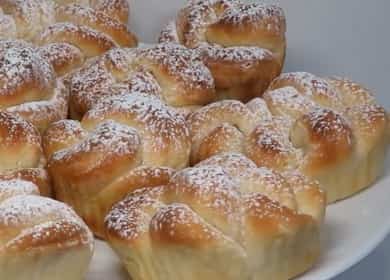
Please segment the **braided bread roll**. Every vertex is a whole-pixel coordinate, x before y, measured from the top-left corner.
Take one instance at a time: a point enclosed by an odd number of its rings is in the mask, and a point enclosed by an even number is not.
[[[257,168],[254,163],[242,155],[227,153],[211,158],[194,167],[177,172],[165,186],[138,189],[112,208],[105,221],[108,241],[121,258],[133,280],[149,279],[153,280],[206,279],[254,279],[258,280],[279,279],[289,279],[309,269],[317,260],[320,252],[319,231],[325,208],[325,197],[317,183],[309,181],[298,174],[280,174],[264,168]]]
[[[78,68],[89,58],[100,55],[109,50],[120,46],[131,47],[137,45],[137,40],[127,27],[127,22],[129,14],[129,5],[127,0],[95,0],[91,1],[85,0],[55,1],[49,0],[0,0],[0,38],[11,39],[23,39],[44,47],[46,55],[58,73],[64,74]]]
[[[70,109],[72,118],[79,119],[89,110],[101,101],[110,96],[120,95],[124,92],[130,93],[139,92],[155,97],[174,107],[187,111],[214,101],[216,97],[213,79],[208,69],[202,62],[196,53],[179,45],[171,44],[158,44],[160,45],[145,48],[129,49],[118,49],[112,50],[100,58],[75,73],[69,83],[70,93]]]
[[[22,280],[26,279],[37,280],[83,280],[92,257],[93,245],[93,236],[87,227],[71,208],[64,204],[48,198],[40,197],[38,187],[30,182],[18,179],[11,180],[0,180],[0,264],[1,278],[9,280]]]
[[[297,170],[309,177],[318,180],[327,193],[329,203],[349,196],[372,184],[382,172],[387,148],[388,136],[387,130],[388,122],[385,110],[375,102],[373,95],[362,86],[348,80],[335,78],[323,79],[308,73],[287,73],[274,80],[262,99],[257,98],[245,105],[238,101],[222,101],[205,107],[192,114],[189,118],[189,124],[193,141],[191,160],[195,163],[216,154],[228,151],[243,152],[259,166],[264,166],[278,171]]]
[[[16,114],[31,122],[42,132],[44,131],[51,122],[66,118],[68,109],[68,92],[61,79],[57,79],[56,74],[50,64],[41,54],[39,50],[28,43],[22,41],[4,40],[0,42],[0,110]]]
[[[46,161],[41,145],[42,143],[40,134],[34,126],[15,114],[11,114],[6,112],[0,111],[0,181],[5,180],[15,180],[13,179],[25,180],[33,183],[38,186],[41,194],[47,196],[51,195],[50,181],[47,173],[45,169]]]
[[[190,141],[189,132],[184,118],[159,100],[148,96],[136,93],[129,95],[117,96],[106,99],[85,114],[81,122],[69,120],[61,121],[52,125],[48,130],[44,138],[44,147],[48,160],[48,169],[52,177],[57,198],[73,206],[76,211],[87,223],[99,237],[104,237],[103,230],[103,223],[104,217],[111,206],[125,196],[135,187],[164,184],[173,172],[170,168],[183,168],[188,165],[190,149]]]
[[[284,14],[281,8],[277,6],[259,3],[245,4],[238,0],[191,0],[179,13],[175,21],[170,22],[162,32],[160,38],[160,42],[175,42],[197,50],[212,73],[215,81],[219,98],[236,99],[247,101],[262,94],[267,88],[271,81],[280,74],[284,63],[286,44],[285,34],[286,30],[286,23]]]

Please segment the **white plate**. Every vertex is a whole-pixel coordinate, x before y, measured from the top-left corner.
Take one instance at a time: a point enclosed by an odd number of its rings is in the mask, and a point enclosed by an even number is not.
[[[323,255],[316,267],[296,280],[326,280],[336,276],[357,263],[371,252],[390,232],[390,221],[389,217],[390,209],[390,164],[387,164],[387,175],[372,187],[349,199],[330,206],[329,205],[323,232]],[[119,260],[108,246],[103,241],[97,241],[97,247],[90,271],[86,280],[127,280],[128,276],[121,266]]]
[[[390,99],[387,95],[388,84],[386,75],[390,66],[390,58],[382,56],[390,47],[390,40],[385,36],[378,37],[378,34],[387,34],[388,21],[387,12],[390,8],[390,0],[377,0],[373,6],[370,0],[330,0],[326,1],[288,0],[279,0],[286,11],[288,22],[288,50],[286,66],[287,71],[305,70],[321,75],[346,75],[364,83],[370,88],[375,90],[381,103],[389,105]],[[369,189],[345,201],[333,205],[328,208],[323,237],[323,254],[318,266],[296,280],[328,280],[340,274],[369,254],[390,232],[390,165],[387,166],[387,175]],[[131,27],[144,41],[151,42],[157,35],[163,24],[174,15],[176,10],[184,4],[185,0],[132,0],[132,14]],[[87,280],[127,280],[128,276],[111,250],[104,242],[97,241],[97,248]]]

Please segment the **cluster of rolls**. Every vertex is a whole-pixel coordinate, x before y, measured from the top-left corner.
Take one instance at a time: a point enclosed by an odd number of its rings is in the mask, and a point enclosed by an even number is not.
[[[47,170],[47,160],[43,146],[42,136],[51,124],[67,118],[69,114],[69,90],[67,84],[73,73],[93,59],[114,48],[137,46],[137,40],[127,27],[129,8],[127,0],[73,0],[63,1],[41,0],[0,0],[0,279],[17,280],[31,279],[36,280],[83,280],[86,274],[93,254],[94,244],[93,233],[72,207],[52,198],[57,198],[53,191],[51,177]]]
[[[388,139],[388,120],[386,112],[367,89],[351,81],[337,78],[322,78],[303,72],[282,74],[286,45],[286,20],[281,7],[265,4],[244,4],[237,0],[191,0],[163,30],[157,45],[137,47],[137,40],[127,27],[129,8],[126,0],[57,1],[41,0],[0,0],[0,163],[0,279],[84,279],[93,251],[93,235],[109,242],[134,280],[217,279],[238,280],[290,279],[310,269],[317,261],[321,252],[320,236],[327,203],[343,199],[371,185],[382,174]]]

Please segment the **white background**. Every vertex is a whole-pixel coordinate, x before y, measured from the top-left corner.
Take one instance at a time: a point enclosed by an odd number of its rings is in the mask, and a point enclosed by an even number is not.
[[[288,51],[285,71],[299,71],[303,70],[321,75],[336,75],[349,77],[364,84],[374,92],[382,104],[390,109],[390,53],[390,14],[390,0],[281,0],[280,2],[286,11],[288,22]],[[156,37],[163,24],[171,17],[175,10],[186,1],[176,0],[132,0],[133,8],[131,23],[133,29],[144,41],[152,42]],[[367,279],[378,280],[390,280],[390,237],[377,250],[359,264],[335,279],[336,280],[363,280]]]

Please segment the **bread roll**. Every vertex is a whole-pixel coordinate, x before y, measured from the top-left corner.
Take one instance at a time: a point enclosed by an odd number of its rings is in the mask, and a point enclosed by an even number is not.
[[[109,50],[120,46],[125,47],[133,47],[137,45],[137,39],[128,29],[127,25],[129,14],[129,4],[127,0],[103,0],[93,1],[77,0],[63,1],[41,0],[1,0],[0,5],[0,39],[21,39],[43,47],[45,56],[53,65],[57,73],[61,75],[68,74],[78,68],[90,58],[100,55]]]
[[[14,180],[0,180],[0,275],[2,279],[13,280],[67,280],[71,279],[80,280],[84,279],[93,252],[93,236],[87,227],[71,208],[57,201],[39,196],[38,186],[30,182],[16,179]]]
[[[16,115],[1,111],[0,112],[0,180],[8,180],[19,179],[31,182],[38,186],[41,194],[49,197],[52,194],[49,177],[45,169],[46,159],[41,145],[42,143],[40,134],[34,126],[20,117]]]
[[[110,207],[134,189],[150,185],[158,185],[163,184],[169,179],[172,172],[171,168],[183,168],[188,165],[190,149],[190,141],[189,132],[183,117],[167,106],[160,100],[136,93],[122,96],[116,96],[105,100],[86,113],[81,122],[69,120],[57,122],[49,128],[44,138],[44,146],[48,161],[48,169],[52,177],[55,190],[58,199],[71,205],[99,237],[104,237],[103,224],[104,216]]]
[[[238,101],[221,101],[202,108],[190,116],[188,121],[190,126],[193,142],[191,158],[193,164],[218,153],[230,151],[244,153],[258,165],[281,171],[298,170],[310,178],[318,180],[328,195],[328,201],[331,202],[345,198],[369,186],[382,174],[388,139],[388,121],[385,110],[375,102],[373,95],[360,85],[345,79],[333,78],[323,79],[308,73],[287,73],[274,80],[262,99],[257,98],[245,105]]]
[[[41,56],[39,50],[34,47],[30,44],[20,41],[8,40],[0,41],[0,109],[7,112],[19,115],[36,126],[42,133],[50,123],[67,117],[68,103],[68,92],[61,79],[58,79],[52,67],[48,61]]]
[[[221,154],[194,167],[177,172],[165,186],[143,188],[134,192],[113,207],[106,218],[105,222],[108,240],[121,259],[133,280],[149,279],[153,280],[206,279],[235,279],[278,280],[291,279],[312,267],[317,260],[320,253],[319,233],[325,207],[325,196],[316,182],[311,182],[298,174],[280,174],[265,168],[257,168],[253,162],[239,154]]]
[[[209,70],[202,62],[196,53],[179,45],[171,44],[161,44],[151,47],[132,49],[116,49],[109,52],[94,62],[84,67],[74,74],[69,84],[70,90],[70,109],[72,118],[79,119],[91,108],[105,98],[116,95],[120,95],[124,92],[131,93],[143,93],[157,98],[172,106],[181,110],[188,111],[216,100],[214,81]]]
[[[218,95],[220,99],[238,99],[242,101],[247,101],[262,94],[274,78],[280,74],[284,63],[286,44],[285,34],[286,30],[286,24],[283,10],[278,6],[260,3],[245,4],[238,0],[191,0],[179,13],[176,19],[168,24],[161,34],[159,42],[176,42],[198,51],[204,62],[210,69],[215,80]]]

